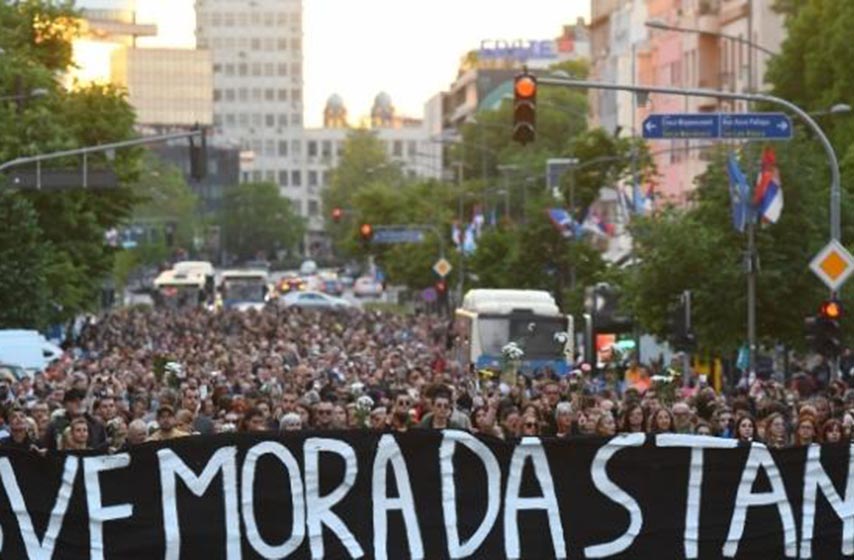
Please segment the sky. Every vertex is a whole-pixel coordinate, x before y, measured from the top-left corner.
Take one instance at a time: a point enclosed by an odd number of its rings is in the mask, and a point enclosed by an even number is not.
[[[455,78],[460,59],[468,50],[477,49],[483,39],[553,39],[561,33],[562,25],[575,22],[580,15],[589,21],[590,0],[303,0],[304,62],[304,117],[306,126],[314,127],[322,125],[322,111],[329,96],[336,93],[342,96],[352,122],[369,113],[374,98],[381,90],[389,93],[399,115],[422,117],[424,103],[439,91],[446,90]],[[193,0],[79,0],[78,4],[95,7],[136,5],[138,21],[158,23],[158,37],[140,40],[140,46],[194,46],[194,23]]]

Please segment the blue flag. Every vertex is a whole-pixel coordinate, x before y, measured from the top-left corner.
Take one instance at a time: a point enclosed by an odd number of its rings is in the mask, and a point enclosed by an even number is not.
[[[732,214],[733,227],[738,231],[743,233],[750,218],[750,190],[745,175],[741,170],[736,159],[735,154],[730,152],[727,163],[727,169],[729,177]]]

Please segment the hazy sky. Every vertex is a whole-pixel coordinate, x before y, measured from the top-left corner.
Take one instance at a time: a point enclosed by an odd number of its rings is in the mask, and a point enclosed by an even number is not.
[[[455,77],[460,58],[469,50],[478,48],[482,39],[550,39],[560,35],[562,24],[573,23],[579,15],[589,19],[590,0],[303,0],[304,16],[304,42],[305,120],[307,126],[319,126],[322,122],[322,111],[327,98],[334,93],[341,94],[353,122],[370,111],[374,96],[382,90],[389,93],[400,115],[422,116],[424,104],[433,94],[448,87]],[[147,43],[174,46],[192,46],[194,22],[193,0],[135,0],[139,21],[157,21],[160,36]],[[126,5],[134,0],[81,0],[84,5]]]

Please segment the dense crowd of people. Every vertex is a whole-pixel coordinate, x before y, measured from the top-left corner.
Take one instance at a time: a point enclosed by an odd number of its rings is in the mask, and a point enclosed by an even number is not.
[[[562,378],[543,372],[530,376],[488,378],[474,374],[451,357],[448,341],[454,336],[446,319],[429,315],[404,316],[357,309],[329,314],[270,307],[261,312],[185,310],[120,309],[88,323],[66,355],[32,378],[0,380],[0,403],[3,409],[0,446],[37,451],[91,449],[114,452],[150,441],[234,431],[268,431],[362,429],[402,432],[412,429],[461,429],[509,440],[524,436],[609,436],[623,432],[699,434],[763,442],[772,447],[848,441],[854,436],[854,392],[842,380],[824,384],[801,378],[789,386],[762,379],[723,396],[697,380],[685,386],[677,380],[656,381],[640,368],[645,383],[601,384],[585,366]]]

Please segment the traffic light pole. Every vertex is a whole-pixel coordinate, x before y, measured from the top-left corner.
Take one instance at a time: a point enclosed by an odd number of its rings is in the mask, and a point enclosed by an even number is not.
[[[83,155],[82,187],[88,187],[88,154],[109,152],[125,148],[148,144],[163,142],[176,139],[191,138],[197,136],[203,136],[205,133],[204,129],[197,128],[191,131],[150,136],[129,140],[43,154],[18,158],[0,164],[0,172],[16,167],[36,163],[36,188],[40,190],[42,186],[41,177],[41,162],[73,156]]]
[[[759,93],[739,93],[700,88],[683,88],[659,86],[623,84],[553,77],[542,77],[537,79],[540,84],[573,88],[598,89],[617,91],[626,91],[643,94],[656,93],[689,97],[693,96],[769,103],[780,106],[798,115],[817,136],[826,154],[831,175],[830,204],[830,239],[841,242],[841,198],[840,175],[838,160],[831,143],[820,127],[808,113],[790,101],[771,95]],[[748,331],[749,361],[748,370],[751,381],[755,374],[756,324],[755,310],[756,294],[756,266],[755,225],[752,221],[748,226]],[[831,290],[831,298],[835,295]]]

